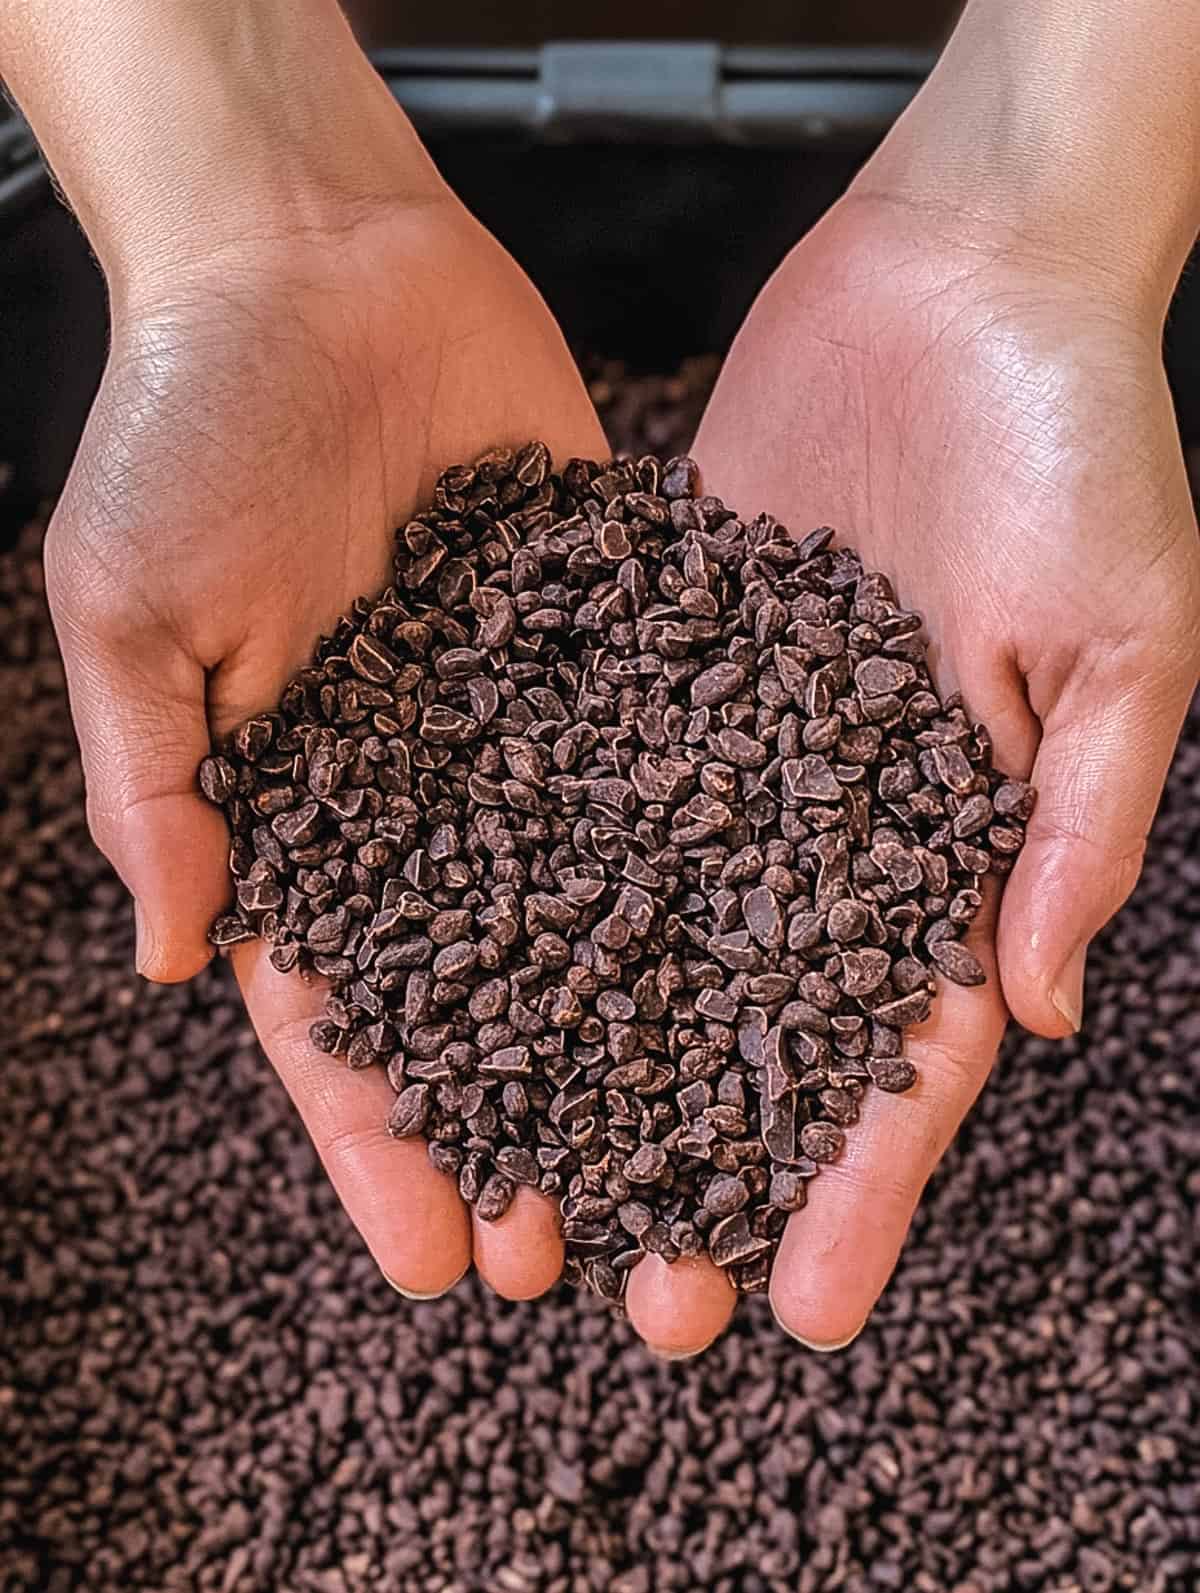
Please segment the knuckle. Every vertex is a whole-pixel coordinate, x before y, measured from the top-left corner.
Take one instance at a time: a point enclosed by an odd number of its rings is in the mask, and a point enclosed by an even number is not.
[[[1153,579],[1139,596],[1137,617],[1118,638],[1110,656],[1110,667],[1123,686],[1138,690],[1164,688],[1174,691],[1193,685],[1200,674],[1200,576],[1192,570],[1174,573],[1170,579]]]
[[[73,604],[89,599],[91,595],[90,583],[84,578],[84,562],[74,520],[61,506],[51,519],[43,542],[43,560],[48,600],[53,610],[68,602]]]
[[[933,1164],[933,1147],[919,1146],[910,1148],[910,1154],[902,1161],[884,1164],[868,1162],[864,1159],[845,1159],[835,1163],[822,1173],[844,1187],[854,1201],[888,1216],[907,1218],[915,1207]]]
[[[1073,853],[1082,858],[1085,868],[1081,878],[1088,882],[1085,892],[1086,899],[1107,904],[1107,916],[1111,916],[1131,895],[1140,877],[1149,840],[1144,829],[1138,829],[1129,840],[1114,840],[1064,816],[1047,816],[1039,820],[1036,811],[1028,835],[1040,846],[1059,849],[1064,854]]]
[[[178,782],[169,777],[177,772],[172,764],[162,764],[152,770],[139,764],[117,762],[110,758],[103,762],[85,747],[84,758],[87,787],[85,807],[89,830],[96,846],[114,864],[133,842],[128,841],[135,819],[143,821],[139,827],[143,839],[149,829],[178,834],[182,815],[177,803],[183,792]]]
[[[316,1053],[311,1038],[311,1029],[316,1017],[306,1014],[290,1013],[273,1018],[266,1025],[260,1025],[260,1037],[263,1048],[277,1065],[288,1070],[289,1076],[305,1065]]]
[[[89,788],[86,800],[86,817],[89,831],[96,846],[109,862],[116,864],[120,855],[123,826],[120,813],[110,804],[102,800],[97,792]]]
[[[937,1105],[962,1113],[986,1080],[994,1061],[994,1052],[982,1057],[966,1053],[961,1046],[928,1037],[921,1037],[918,1031],[909,1043],[921,1079],[937,1098]]]
[[[1190,627],[1174,621],[1167,612],[1160,610],[1153,625],[1141,627],[1121,640],[1109,653],[1107,672],[1110,679],[1123,691],[1140,694],[1172,681],[1181,667],[1187,663],[1196,646],[1189,633]]]
[[[1194,686],[1200,678],[1200,593],[1196,601],[1181,617],[1179,626],[1181,663],[1190,686]]]
[[[1126,902],[1133,892],[1141,875],[1147,844],[1144,837],[1132,847],[1108,862],[1108,899],[1111,904],[1111,912],[1115,912]]]
[[[384,1130],[373,1125],[369,1128],[336,1122],[314,1132],[314,1146],[334,1186],[341,1191],[353,1186],[361,1179],[364,1158],[384,1142]]]
[[[1111,837],[1104,836],[1083,822],[1076,822],[1064,813],[1039,815],[1036,807],[1028,829],[1029,837],[1040,843],[1060,844],[1095,854],[1096,862],[1104,867],[1137,873],[1140,869],[1147,845],[1147,836],[1141,831],[1124,844],[1113,845]]]
[[[43,550],[47,599],[60,635],[69,647],[91,649],[143,636],[153,627],[143,604],[136,598],[137,586],[131,571],[123,570],[122,538],[113,538],[113,544],[100,555],[80,529],[78,519],[56,516],[48,529]]]

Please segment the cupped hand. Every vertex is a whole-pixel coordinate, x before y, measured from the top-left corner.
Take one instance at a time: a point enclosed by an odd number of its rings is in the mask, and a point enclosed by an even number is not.
[[[276,700],[287,678],[355,597],[386,584],[394,529],[427,497],[440,470],[492,446],[545,438],[557,460],[603,451],[602,431],[549,312],[515,264],[424,168],[401,201],[310,217],[297,229],[271,227],[124,285],[114,295],[112,351],[73,471],[48,535],[46,573],[84,759],[92,830],[136,899],[139,969],[153,980],[183,980],[208,961],[207,928],[228,897],[228,839],[220,815],[199,796],[195,773],[212,740]],[[310,1046],[308,1028],[323,1006],[322,991],[273,970],[261,943],[237,948],[236,969],[254,1025],[302,1115],[341,1198],[388,1279],[411,1294],[436,1294],[454,1282],[472,1259],[500,1293],[523,1298],[550,1286],[562,1267],[562,1245],[552,1203],[527,1190],[498,1225],[473,1224],[452,1182],[432,1169],[419,1142],[390,1140],[384,1130],[393,1093],[382,1074],[352,1074]]]
[[[817,1179],[807,1210],[792,1218],[772,1274],[771,1298],[780,1323],[810,1345],[832,1349],[857,1334],[892,1271],[921,1190],[991,1070],[1007,1011],[1038,1034],[1062,1038],[1081,1026],[1087,945],[1130,892],[1197,672],[1200,601],[1196,527],[1160,351],[1161,322],[1078,262],[1026,256],[1014,241],[954,215],[851,192],[790,255],[757,301],[727,360],[695,445],[706,487],[748,515],[767,508],[799,534],[826,522],[894,581],[901,602],[924,613],[939,688],[963,691],[969,711],[992,729],[999,766],[1037,782],[1038,805],[996,923],[978,921],[974,946],[991,975],[983,989],[944,987],[933,1016],[909,1041],[921,1077],[908,1096],[870,1096],[842,1161]],[[669,1277],[647,1331],[679,1314]]]

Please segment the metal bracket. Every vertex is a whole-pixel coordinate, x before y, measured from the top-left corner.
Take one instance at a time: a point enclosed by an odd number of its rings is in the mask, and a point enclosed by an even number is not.
[[[573,42],[549,42],[540,49],[398,49],[378,51],[372,58],[392,92],[424,135],[515,135],[554,142],[728,143],[764,147],[869,149],[884,134],[918,88],[931,63],[930,56],[911,51],[726,48],[712,42]],[[0,221],[10,218],[49,192],[49,177],[28,128],[17,114],[5,116],[0,101]]]
[[[540,53],[535,125],[546,139],[572,140],[587,136],[694,140],[699,137],[712,138],[721,116],[721,52],[717,44],[704,42],[612,43],[562,42],[545,44]]]
[[[932,61],[926,53],[890,50],[725,47],[712,42],[573,42],[548,42],[540,50],[396,49],[379,51],[372,57],[392,92],[424,135],[511,134],[562,144],[573,141],[711,144],[718,143],[799,148],[840,148],[863,153],[882,137],[919,87]]]

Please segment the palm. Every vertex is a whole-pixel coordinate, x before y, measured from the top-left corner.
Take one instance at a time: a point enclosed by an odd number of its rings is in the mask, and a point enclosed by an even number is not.
[[[1100,649],[1122,639],[1143,609],[1143,583],[1192,523],[1167,391],[1155,353],[1075,289],[1056,298],[1022,266],[980,259],[965,247],[957,261],[914,244],[907,251],[849,203],[834,211],[798,249],[760,299],[726,367],[698,441],[708,486],[749,508],[766,505],[801,529],[827,520],[897,582],[902,599],[926,611],[943,687],[960,686],[978,713],[996,716],[1001,755],[1018,764],[1032,758],[1033,721],[1021,714],[1014,667],[1037,689],[1071,664],[1081,643]]]
[[[1155,656],[1156,634],[1196,603],[1195,532],[1167,390],[1153,340],[1136,336],[1078,288],[984,248],[929,249],[927,225],[856,198],[837,207],[794,252],[761,296],[729,357],[696,444],[707,487],[749,514],[766,507],[799,532],[831,523],[926,616],[936,677],[943,690],[957,689],[994,734],[999,763],[1024,775],[1053,737],[1075,749],[1082,765],[1106,746],[1105,706],[1171,664]],[[898,1102],[874,1100],[842,1168],[789,1231],[772,1288],[777,1310],[809,1337],[835,1342],[860,1321],[890,1269],[920,1188],[984,1080],[1004,1028],[1006,994],[1019,1016],[1045,1032],[1063,1032],[1046,1000],[1037,947],[1057,934],[1053,843],[1081,831],[1078,791],[1068,778],[1044,793],[1043,837],[1021,863],[1000,929],[1003,988],[989,949],[991,923],[978,925],[977,948],[993,975],[983,990],[949,990],[911,1047],[922,1072],[917,1091]],[[1141,859],[1136,843],[1122,855],[1094,855],[1127,891]],[[1042,891],[1033,890],[1035,858],[1040,859]]]
[[[315,639],[355,597],[385,583],[392,530],[421,501],[444,466],[498,441],[521,442],[552,427],[556,454],[601,446],[598,424],[554,326],[532,288],[506,255],[456,206],[447,204],[374,222],[352,239],[292,246],[270,280],[259,273],[244,287],[214,266],[198,281],[116,323],[114,350],[58,525],[71,528],[50,550],[55,563],[88,557],[123,594],[136,593],[149,621],[168,620],[209,671],[208,714],[217,735],[274,698],[288,673],[305,659]]]
[[[185,977],[205,958],[205,931],[228,892],[224,826],[195,790],[195,769],[211,738],[276,701],[287,678],[354,598],[386,584],[393,530],[427,497],[440,470],[493,446],[544,437],[557,458],[601,451],[603,434],[555,325],[526,279],[497,245],[450,199],[357,226],[353,234],[298,241],[246,278],[216,262],[169,295],[116,316],[113,355],[47,547],[49,583],[83,740],[93,826],[116,858],[136,898],[158,912],[155,975]],[[416,1141],[391,1142],[383,1131],[393,1093],[382,1075],[349,1074],[313,1049],[307,1032],[323,1006],[322,992],[274,971],[261,944],[239,947],[234,962],[252,1020],[301,1113],[344,1203],[389,1279],[413,1292],[440,1292],[472,1259],[501,1292],[525,1296],[549,1285],[561,1270],[562,1250],[550,1202],[528,1191],[494,1230],[471,1224],[453,1183],[435,1172]]]

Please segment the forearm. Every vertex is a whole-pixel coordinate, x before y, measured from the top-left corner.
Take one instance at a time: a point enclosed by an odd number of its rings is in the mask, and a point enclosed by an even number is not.
[[[1013,231],[1031,245],[1075,257],[1124,282],[1164,311],[1200,222],[1200,9],[1171,0],[972,0],[931,78],[863,174],[861,186],[945,207]]]
[[[9,87],[28,118],[62,187],[111,277],[157,251],[218,244],[248,228],[269,229],[275,222],[302,225],[325,194],[362,202],[434,181],[420,148],[355,42],[335,0],[50,0],[8,0],[0,10],[0,64]]]

